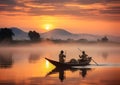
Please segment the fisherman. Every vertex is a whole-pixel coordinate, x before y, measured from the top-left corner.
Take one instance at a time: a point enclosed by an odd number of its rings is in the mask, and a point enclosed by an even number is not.
[[[64,55],[64,51],[62,49],[59,55],[59,62],[64,63],[65,61],[64,57],[65,59],[66,57],[66,55]]]
[[[80,56],[79,54],[79,56],[83,62],[84,61],[87,60],[87,56],[89,56],[84,52],[86,51],[82,51],[82,55]]]

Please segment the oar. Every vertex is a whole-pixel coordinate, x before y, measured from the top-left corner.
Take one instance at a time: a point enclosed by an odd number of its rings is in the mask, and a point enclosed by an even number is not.
[[[81,53],[83,51],[78,48],[78,49]]]
[[[65,51],[65,56],[66,54],[66,49]]]
[[[95,64],[98,65],[93,59],[92,59]]]
[[[66,49],[65,51],[65,57],[66,55]],[[66,57],[65,58],[66,60]]]

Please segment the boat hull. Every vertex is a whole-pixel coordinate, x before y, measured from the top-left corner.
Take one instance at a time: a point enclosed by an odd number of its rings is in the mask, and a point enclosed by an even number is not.
[[[75,64],[73,63],[63,63],[56,61],[46,58],[45,59],[47,60],[55,66],[57,67],[64,68],[69,68],[73,66],[84,66],[89,65],[89,64],[91,61],[91,59],[87,60],[87,61]]]

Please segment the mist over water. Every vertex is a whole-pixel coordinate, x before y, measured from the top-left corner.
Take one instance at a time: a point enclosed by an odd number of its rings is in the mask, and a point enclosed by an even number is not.
[[[18,85],[62,85],[60,84],[67,85],[77,85],[81,84],[90,85],[96,84],[94,85],[119,85],[120,77],[120,57],[120,45],[118,44],[105,44],[107,43],[99,44],[90,44],[70,43],[57,43],[48,42],[44,43],[40,43],[27,45],[11,46],[1,46],[0,49],[0,85],[5,84],[10,85],[14,84]],[[65,77],[63,77],[63,82],[61,82],[60,72],[56,72],[56,74],[53,74],[46,76],[49,72],[55,68],[55,67],[44,59],[45,57],[58,61],[58,56],[61,50],[64,50],[67,57],[66,56],[66,61],[68,61],[72,58],[79,59],[79,55],[81,55],[81,53],[78,49],[86,51],[86,55],[87,54],[95,60],[101,67],[100,66],[96,66],[94,62],[91,62],[92,65],[87,67],[76,69],[70,70],[66,70],[61,74],[64,74]],[[117,69],[116,67],[117,65]]]

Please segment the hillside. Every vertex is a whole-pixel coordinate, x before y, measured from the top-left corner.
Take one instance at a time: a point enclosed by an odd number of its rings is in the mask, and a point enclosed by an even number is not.
[[[13,27],[9,28],[12,29],[12,30],[15,35],[13,38],[15,40],[28,40],[29,38],[28,39],[28,34],[29,33],[25,32],[19,28]]]
[[[76,40],[83,39],[87,39],[89,41],[97,41],[97,39],[100,39],[104,36],[102,35],[87,34],[75,34],[60,28],[56,28],[58,29],[54,29],[44,33],[40,33],[41,37],[41,38],[45,38],[46,40],[46,38],[51,39],[59,39],[64,40],[71,39]],[[13,38],[15,40],[29,40],[28,34],[29,33],[25,32],[19,28],[13,27],[9,28],[12,29],[15,35]],[[110,41],[119,42],[120,42],[120,36],[116,36],[108,35],[107,36]]]

